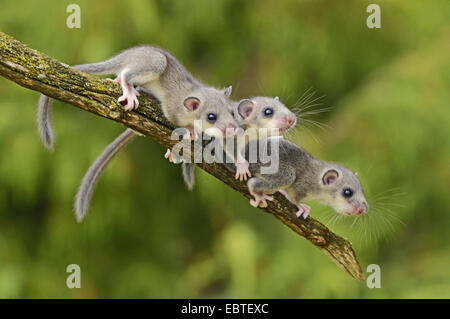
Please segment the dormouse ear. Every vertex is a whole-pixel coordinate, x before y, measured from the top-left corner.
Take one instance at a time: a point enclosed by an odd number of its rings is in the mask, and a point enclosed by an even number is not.
[[[325,173],[322,178],[324,185],[330,185],[334,184],[337,179],[338,179],[339,175],[337,171],[332,169],[325,172]]]
[[[198,98],[194,97],[189,97],[184,100],[184,105],[188,111],[194,111],[198,109],[200,105],[200,101]]]
[[[276,95],[275,100],[277,100],[278,102],[279,98],[278,95],[277,97]]]
[[[223,95],[224,93],[225,97],[229,98],[231,96],[232,90],[232,86],[230,86],[228,87],[223,90]]]
[[[254,107],[254,102],[248,99],[243,99],[245,100],[241,100],[238,106],[238,112],[243,119],[244,117],[244,119],[249,117],[253,111]]]

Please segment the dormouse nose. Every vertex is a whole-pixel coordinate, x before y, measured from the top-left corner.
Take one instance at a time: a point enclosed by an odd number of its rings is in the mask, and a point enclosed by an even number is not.
[[[222,133],[226,136],[230,136],[235,134],[237,127],[235,124],[229,124],[228,126],[222,129]]]
[[[285,121],[289,126],[289,127],[293,125],[294,125],[295,121],[295,117],[287,115],[286,114],[284,121],[285,119]]]
[[[357,213],[361,215],[362,214],[366,213],[368,211],[369,207],[367,203],[365,202],[364,202],[360,204],[357,210]]]

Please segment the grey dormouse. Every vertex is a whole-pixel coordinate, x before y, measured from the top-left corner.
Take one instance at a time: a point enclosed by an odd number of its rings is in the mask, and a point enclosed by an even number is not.
[[[166,118],[177,127],[186,127],[194,134],[201,128],[193,126],[196,120],[200,120],[202,130],[215,128],[220,132],[225,133],[227,128],[237,128],[237,124],[229,111],[231,87],[222,90],[202,84],[194,78],[174,56],[164,49],[152,46],[144,45],[125,50],[109,59],[101,62],[74,66],[75,70],[92,74],[116,74],[117,78],[113,81],[120,83],[124,94],[117,101],[126,102],[124,109],[129,111],[138,107],[137,97],[139,93],[135,87],[141,87],[147,90],[160,101],[162,110]],[[38,124],[41,139],[47,148],[52,149],[54,142],[54,136],[50,118],[51,112],[52,99],[43,95],[39,98],[38,117]]]
[[[232,103],[229,99],[232,90],[231,86],[222,90],[207,86],[196,80],[172,54],[160,48],[151,46],[140,46],[126,50],[107,60],[96,63],[80,65],[73,67],[79,71],[94,74],[117,74],[115,81],[120,83],[124,94],[117,101],[126,101],[125,110],[131,110],[138,107],[137,96],[140,94],[136,86],[145,92],[150,93],[160,101],[162,110],[167,119],[176,126],[188,128],[192,137],[196,136],[199,132],[208,130],[208,134],[221,137],[230,131],[234,131],[238,126],[231,112]],[[94,187],[101,173],[117,152],[133,140],[138,134],[128,129],[111,143],[91,166],[83,179],[75,200],[75,211],[78,222],[83,219],[87,211]],[[40,135],[44,143],[49,149],[53,149],[53,134],[50,116],[52,99],[42,95],[39,101],[38,120]]]
[[[250,164],[250,170],[254,177],[250,178],[247,183],[249,191],[254,198],[250,200],[251,205],[263,207],[267,206],[267,200],[272,200],[275,192],[279,191],[298,207],[297,216],[305,218],[309,215],[310,207],[300,202],[304,200],[314,200],[331,207],[338,213],[349,215],[360,215],[368,212],[369,206],[365,198],[363,189],[357,175],[347,168],[338,164],[328,163],[315,158],[306,151],[292,142],[279,138],[279,166],[277,172],[270,174],[264,174],[260,171],[264,165],[258,162]],[[260,139],[249,142],[248,148],[258,148]],[[267,138],[268,150],[274,138]]]
[[[248,162],[243,156],[242,152],[245,146],[247,136],[250,142],[253,138],[258,138],[259,129],[267,129],[268,134],[273,133],[282,135],[297,124],[297,116],[277,98],[258,96],[253,98],[244,99],[239,102],[233,102],[231,110],[239,126],[243,130],[238,130],[236,138],[236,146],[237,152],[234,154],[229,154],[225,148],[226,154],[233,158],[236,166],[236,179],[245,180],[251,176],[248,166]],[[194,164],[190,163],[182,163],[182,173],[185,184],[189,190],[193,190],[195,176],[194,173]],[[256,135],[244,135],[245,130],[253,129]],[[278,129],[273,131],[270,129]]]
[[[231,111],[238,124],[242,125],[242,128],[260,128],[257,126],[264,126],[268,128],[279,128],[280,132],[285,132],[290,128],[294,126],[296,122],[296,117],[278,98],[262,97],[254,97],[254,98],[242,100],[241,102],[232,102]],[[77,220],[81,222],[86,215],[95,186],[104,169],[117,153],[133,140],[138,135],[132,129],[126,129],[123,133],[107,146],[107,147],[89,168],[82,181],[75,199],[74,208]],[[182,163],[182,172],[184,180],[190,190],[194,183],[194,165],[190,163]],[[269,108],[271,116],[267,115]],[[238,142],[238,148],[242,146]],[[258,113],[265,113],[266,115],[262,115]],[[248,102],[251,101],[251,106]]]

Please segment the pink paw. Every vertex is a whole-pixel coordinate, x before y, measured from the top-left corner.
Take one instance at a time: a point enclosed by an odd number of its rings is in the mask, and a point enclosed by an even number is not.
[[[166,153],[165,153],[164,157],[169,160],[169,162],[176,164],[178,164],[179,163],[174,156],[170,149],[167,149]]]
[[[261,194],[263,195],[257,194],[252,194],[254,197],[254,199],[250,199],[250,204],[254,207],[267,207],[267,200],[272,201],[274,197],[268,194]]]
[[[250,177],[252,176],[250,171],[249,168],[249,164],[246,160],[245,162],[237,162],[236,165],[236,173],[235,178],[240,180],[241,181],[246,181],[248,177]]]
[[[105,79],[110,81],[113,82],[120,83],[120,78],[118,77],[114,78],[116,79],[107,78]]]
[[[301,203],[297,205],[298,211],[297,210],[296,215],[299,219],[302,215],[305,220],[307,218],[310,212],[310,206],[309,206],[305,204],[301,204]]]
[[[118,98],[118,102],[128,101],[124,108],[125,111],[130,111],[137,108],[139,104],[137,97],[138,95],[139,97],[139,92],[133,87],[129,88],[131,89],[125,89],[123,90],[123,94],[122,96]]]

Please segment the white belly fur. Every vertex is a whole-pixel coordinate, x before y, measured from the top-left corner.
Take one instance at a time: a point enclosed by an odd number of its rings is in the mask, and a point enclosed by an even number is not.
[[[148,90],[163,104],[165,103],[166,97],[166,92],[162,86],[161,85],[159,80],[157,78],[156,80],[146,83],[143,87]]]

